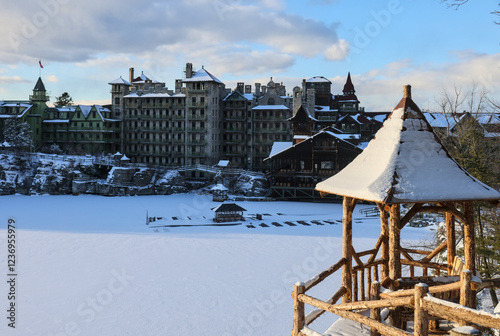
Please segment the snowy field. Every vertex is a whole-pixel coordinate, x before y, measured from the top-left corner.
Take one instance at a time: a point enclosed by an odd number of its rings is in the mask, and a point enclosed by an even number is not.
[[[212,202],[210,196],[186,194],[166,196],[115,197],[90,196],[1,196],[0,201],[2,220],[0,235],[0,266],[5,279],[7,275],[7,218],[14,218],[17,232],[17,247],[16,330],[7,327],[8,287],[5,280],[0,284],[0,305],[3,312],[0,335],[46,336],[83,335],[216,335],[220,336],[289,335],[292,327],[292,300],[290,295],[295,282],[305,280],[332,265],[341,258],[341,204],[285,202],[236,202],[246,210],[246,220],[233,226],[203,226],[212,223],[213,213],[210,209],[220,204]],[[369,205],[357,205],[354,218],[354,248],[359,251],[373,248],[379,233],[379,218],[366,218],[357,211]],[[312,295],[324,299],[332,295],[340,286],[339,275],[335,275],[325,286],[320,286]],[[433,233],[427,228],[408,228],[402,231],[403,238],[410,240],[428,239]],[[322,332],[333,322],[335,317],[326,315],[311,327]],[[146,225],[146,216],[166,218]],[[255,220],[255,214],[263,214],[262,220]]]

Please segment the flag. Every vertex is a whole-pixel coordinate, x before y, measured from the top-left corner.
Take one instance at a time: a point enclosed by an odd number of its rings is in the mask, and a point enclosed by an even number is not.
[[[41,62],[41,60],[39,60],[39,64],[40,68],[44,68]]]

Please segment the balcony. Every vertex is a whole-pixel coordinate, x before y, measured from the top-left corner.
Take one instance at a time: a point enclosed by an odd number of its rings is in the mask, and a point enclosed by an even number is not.
[[[193,139],[189,139],[188,142],[188,144],[193,145],[205,145],[207,144],[206,140]]]
[[[205,120],[207,119],[206,115],[188,115],[188,120]]]

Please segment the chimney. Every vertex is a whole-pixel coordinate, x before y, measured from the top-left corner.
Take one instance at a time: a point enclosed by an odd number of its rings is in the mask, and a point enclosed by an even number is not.
[[[238,82],[237,85],[236,91],[237,91],[242,94],[244,93],[244,83],[242,82]]]
[[[180,79],[176,79],[175,82],[175,93],[180,93],[182,85],[182,80]]]
[[[185,72],[186,78],[191,78],[193,74],[193,67],[192,63],[186,63],[186,68]]]
[[[132,67],[130,68],[129,69],[129,82],[132,82],[134,78],[134,68]]]
[[[251,85],[245,85],[245,94],[250,94],[251,92]]]
[[[411,85],[407,84],[408,85],[404,85],[403,90],[403,98],[407,98],[411,99]]]
[[[302,90],[300,89],[301,88],[297,86],[293,88],[293,115],[295,115],[295,114],[301,105],[302,103]]]
[[[307,101],[306,105],[307,107],[307,109],[310,115],[314,117],[315,115],[315,89],[307,89],[306,97]]]
[[[261,83],[255,83],[255,94],[257,97],[260,96],[261,92]]]

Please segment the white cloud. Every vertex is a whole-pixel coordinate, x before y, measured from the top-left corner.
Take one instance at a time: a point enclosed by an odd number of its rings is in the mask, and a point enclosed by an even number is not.
[[[5,85],[30,83],[32,81],[29,81],[21,77],[16,75],[17,76],[0,76],[0,85]]]
[[[461,57],[457,60],[453,60],[448,63],[435,65],[429,64],[417,64],[413,61],[406,59],[387,64],[384,68],[376,69],[358,75],[353,73],[353,80],[358,96],[362,104],[367,107],[367,111],[383,110],[388,111],[392,110],[402,96],[402,87],[406,84],[412,85],[414,100],[421,109],[436,109],[436,100],[444,88],[451,88],[456,85],[465,88],[474,83],[481,85],[490,92],[490,96],[496,99],[500,96],[500,53],[489,55],[466,51],[467,57]],[[338,83],[345,82],[345,78],[335,78],[331,80]],[[458,54],[465,55],[460,51]]]
[[[291,57],[314,57],[321,54],[330,59],[340,59],[340,54],[334,52],[336,44],[341,49],[345,42],[339,42],[335,27],[322,22],[285,12],[285,2],[281,0],[266,1],[262,0],[252,4],[238,0],[201,0],[156,2],[152,4],[130,0],[88,0],[84,2],[69,0],[44,0],[33,6],[27,7],[20,3],[13,3],[0,13],[0,26],[4,32],[0,37],[0,42],[4,47],[0,55],[0,61],[11,64],[19,62],[28,63],[41,56],[48,61],[92,63],[97,55],[108,54],[118,54],[123,60],[129,55],[137,56],[168,46],[182,45],[185,52],[193,51],[198,45],[215,44],[247,44],[256,46],[256,50],[270,49],[277,54],[287,54]]]
[[[46,80],[49,82],[53,82],[51,83],[58,82],[59,82],[59,80],[57,76],[55,75],[50,75],[46,77]]]
[[[340,38],[339,43],[333,45],[326,49],[325,54],[325,59],[329,60],[330,61],[337,61],[344,60],[347,56],[349,53],[349,49],[350,45],[348,41],[341,39]]]

